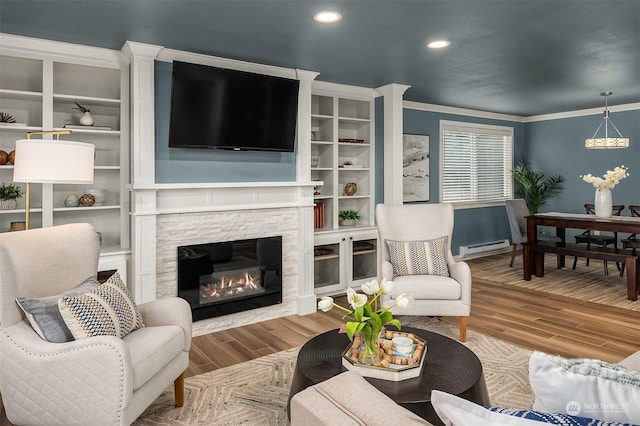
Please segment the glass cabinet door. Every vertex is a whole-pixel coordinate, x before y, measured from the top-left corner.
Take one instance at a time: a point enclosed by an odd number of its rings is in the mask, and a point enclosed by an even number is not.
[[[352,282],[377,278],[377,239],[366,239],[364,240],[352,240],[351,252],[352,254],[352,274],[351,278]]]
[[[318,245],[314,247],[314,287],[316,291],[321,293],[333,290],[332,286],[339,288],[341,284],[341,279],[340,275],[341,271],[340,258],[340,243],[334,243],[332,244]]]

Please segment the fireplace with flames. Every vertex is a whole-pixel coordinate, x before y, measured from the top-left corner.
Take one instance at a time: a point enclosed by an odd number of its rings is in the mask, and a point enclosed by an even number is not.
[[[214,317],[276,304],[282,302],[282,239],[278,236],[272,237],[184,246],[178,247],[178,295],[190,303],[194,320]]]

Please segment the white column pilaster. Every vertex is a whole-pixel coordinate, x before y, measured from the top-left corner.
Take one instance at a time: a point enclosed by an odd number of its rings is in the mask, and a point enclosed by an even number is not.
[[[402,145],[403,125],[403,94],[410,86],[392,83],[375,89],[383,95],[384,103],[384,202],[387,204],[403,204],[403,187],[402,164],[403,149]]]
[[[152,190],[136,190],[141,185],[155,184],[155,110],[154,87],[154,60],[163,47],[127,41],[121,50],[130,56],[130,82],[131,86],[130,109],[130,142],[131,146],[130,150],[132,198],[131,241],[132,257],[131,274],[133,295],[137,303],[152,301],[156,299],[156,192]]]
[[[298,230],[300,247],[298,260],[297,311],[298,315],[305,315],[316,311],[316,298],[314,293],[313,260],[314,239],[313,230],[313,207],[300,207]],[[311,169],[310,165],[311,151],[311,107],[312,83],[319,73],[297,69],[296,74],[300,82],[298,104],[298,140],[296,166],[296,182],[307,182],[311,180]],[[300,192],[301,201],[309,200],[309,205],[313,204],[313,190],[309,187],[301,187]]]

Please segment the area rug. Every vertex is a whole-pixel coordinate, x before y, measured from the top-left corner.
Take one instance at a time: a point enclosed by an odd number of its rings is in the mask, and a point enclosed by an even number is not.
[[[229,367],[185,379],[185,405],[177,409],[173,405],[173,388],[168,388],[133,425],[289,425],[286,409],[290,384],[299,348],[294,348]],[[468,330],[466,344],[481,360],[492,405],[519,408],[529,408],[531,397],[527,368],[530,351],[502,341]],[[458,340],[458,328],[434,318],[420,317],[400,317],[403,325],[420,328],[439,333]]]
[[[544,277],[534,277],[529,281],[523,280],[522,255],[518,254],[513,267],[509,267],[510,255],[502,254],[468,260],[474,280],[485,280],[490,281],[492,285],[514,286],[578,299],[636,311],[640,311],[640,301],[631,301],[627,299],[626,275],[620,278],[615,262],[608,262],[609,275],[604,274],[603,261],[592,259],[588,267],[584,258],[579,258],[575,270],[572,269],[573,257],[566,257],[566,268],[557,269],[556,257],[552,255],[545,256],[545,272]]]

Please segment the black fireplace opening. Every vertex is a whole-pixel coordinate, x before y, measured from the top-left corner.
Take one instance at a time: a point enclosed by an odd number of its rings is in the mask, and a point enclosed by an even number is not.
[[[220,316],[282,303],[282,236],[270,237],[181,246],[177,247],[178,267],[178,296],[188,301],[191,306],[193,321]]]

